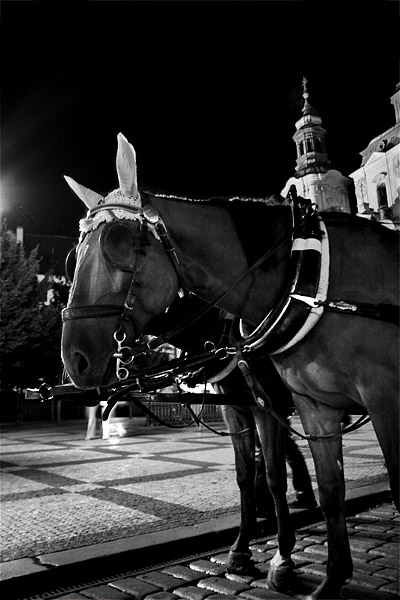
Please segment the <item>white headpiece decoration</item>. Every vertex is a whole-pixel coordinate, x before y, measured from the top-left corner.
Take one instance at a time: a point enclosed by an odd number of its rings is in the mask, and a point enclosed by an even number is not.
[[[103,196],[94,192],[80,184],[70,177],[64,175],[64,177],[68,184],[76,194],[85,204],[89,210],[97,206],[100,202],[104,200]]]
[[[136,159],[136,154],[133,146],[128,141],[122,133],[119,133],[117,137],[118,143],[118,147],[116,161],[116,165],[120,189],[123,195],[136,198],[140,201],[140,195],[138,191]]]
[[[136,155],[134,148],[121,132],[117,135],[118,145],[116,163],[119,185],[119,189],[114,190],[108,194],[105,198],[78,183],[69,177],[64,176],[68,184],[77,195],[85,204],[89,210],[99,205],[104,205],[104,209],[95,213],[92,217],[88,217],[80,220],[80,232],[94,231],[100,223],[111,221],[115,219],[138,220],[143,221],[141,197],[138,188],[137,178]],[[123,209],[124,204],[137,209],[138,213]],[[159,238],[154,226],[150,225],[150,229],[157,239]],[[107,204],[116,204],[121,205],[117,208],[107,208]]]

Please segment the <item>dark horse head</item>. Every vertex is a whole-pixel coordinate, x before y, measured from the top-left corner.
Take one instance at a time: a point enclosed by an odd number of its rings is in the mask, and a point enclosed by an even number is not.
[[[165,250],[156,227],[157,218],[151,210],[146,210],[137,186],[135,150],[122,134],[118,134],[117,166],[119,188],[104,198],[66,177],[67,182],[89,209],[88,216],[80,222],[81,235],[77,248],[67,260],[67,269],[73,281],[67,308],[63,315],[62,356],[65,367],[76,386],[85,389],[110,385],[115,382],[116,350],[129,344],[139,343],[146,324],[152,317],[164,312],[176,297],[179,289],[178,275],[171,258]]]

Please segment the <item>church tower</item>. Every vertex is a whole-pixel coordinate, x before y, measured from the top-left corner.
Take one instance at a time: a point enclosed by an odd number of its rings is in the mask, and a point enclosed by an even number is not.
[[[308,199],[317,204],[320,211],[335,211],[350,212],[350,203],[348,190],[351,180],[332,168],[326,148],[326,140],[327,132],[322,126],[322,120],[318,113],[310,104],[306,78],[302,78],[304,105],[302,111],[302,117],[295,123],[296,131],[293,137],[296,147],[297,155],[295,175],[288,180],[281,194],[286,197],[291,186],[295,185],[298,195]]]

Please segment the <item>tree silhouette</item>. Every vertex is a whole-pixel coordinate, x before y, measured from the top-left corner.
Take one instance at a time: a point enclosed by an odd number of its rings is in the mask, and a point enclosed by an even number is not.
[[[56,384],[61,367],[60,349],[61,337],[61,318],[60,313],[66,293],[61,284],[57,282],[58,288],[50,301],[47,300],[49,286],[51,286],[51,278],[47,277],[41,284],[38,277],[39,263],[37,248],[26,254],[22,245],[18,242],[15,234],[3,222],[1,228],[1,274],[0,321],[1,329],[0,346],[1,384],[2,388],[12,385],[20,388],[36,385],[40,378],[49,379]]]

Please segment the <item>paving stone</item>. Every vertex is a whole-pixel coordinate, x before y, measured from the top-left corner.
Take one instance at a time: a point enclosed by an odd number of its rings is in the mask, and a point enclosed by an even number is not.
[[[315,544],[313,545],[307,546],[304,550],[305,553],[315,554],[325,556],[327,560],[328,552],[328,547],[320,544]]]
[[[372,588],[367,588],[364,586],[356,584],[351,582],[345,586],[342,591],[345,598],[352,598],[350,599],[358,598],[368,600],[395,600],[394,594],[382,589],[376,590]]]
[[[383,542],[375,539],[371,539],[362,537],[356,537],[354,536],[349,538],[349,543],[351,551],[369,552],[376,549],[383,544]]]
[[[226,578],[216,577],[208,577],[210,578],[203,579],[198,582],[198,586],[201,588],[207,589],[217,593],[226,594],[231,594],[235,595],[245,590],[250,588],[250,586],[246,584],[228,580]]]
[[[379,517],[371,512],[367,514],[359,514],[352,518],[359,518],[360,520],[372,522],[377,522],[379,521]]]
[[[84,589],[85,598],[90,598],[94,600],[131,600],[132,596],[110,586],[106,585],[102,585],[91,588]]]
[[[327,563],[327,557],[321,554],[319,555],[315,553],[297,552],[293,553],[291,557],[297,566],[299,565],[308,564],[314,562],[319,562],[323,564]]]
[[[278,544],[276,536],[265,541],[263,545],[260,545],[261,549],[261,551],[267,551],[271,549],[272,548],[278,548]],[[257,546],[255,546],[253,547],[257,549]]]
[[[220,566],[214,563],[209,560],[198,560],[190,563],[190,568],[196,571],[199,571],[208,575],[220,575],[226,572],[226,568],[224,566]]]
[[[376,576],[381,578],[395,581],[399,582],[399,569],[396,569],[384,568],[380,570],[375,572]]]
[[[160,589],[153,585],[146,582],[142,581],[135,577],[130,577],[121,579],[114,581],[109,585],[129,594],[138,600],[141,600],[151,593],[160,591]]]
[[[312,553],[308,553],[308,554],[304,553],[304,558],[301,558],[301,553],[296,553],[292,555],[292,560],[294,561],[295,565],[294,564],[294,569],[299,570],[303,565],[308,564],[312,561],[313,557]]]
[[[162,572],[173,577],[189,582],[194,582],[199,580],[204,577],[204,573],[195,571],[184,565],[173,565],[165,568]],[[179,584],[179,580],[177,583]]]
[[[185,586],[187,587],[177,588],[174,593],[179,597],[183,598],[186,600],[203,600],[210,595],[210,591],[205,589],[200,588],[195,586]]]
[[[352,583],[375,589],[380,587],[384,584],[383,580],[378,578],[375,574],[371,576],[360,572],[355,572],[352,579]]]
[[[146,596],[146,600],[175,600],[179,597],[178,596],[170,592],[164,591],[160,591],[162,592],[158,592],[152,593]]]
[[[320,574],[316,575],[309,573],[297,573],[295,583],[293,586],[293,590],[295,591],[295,597],[301,599],[306,599],[310,598],[313,592],[318,588],[322,581],[324,577]]]
[[[354,538],[357,539],[357,537],[361,535],[365,538],[370,538],[375,540],[379,543],[390,542],[394,541],[393,539],[394,535],[388,532],[380,532],[376,531],[372,532],[362,531],[356,530],[354,533]]]
[[[379,592],[383,593],[383,592],[387,593],[396,594],[396,598],[400,597],[399,596],[399,583],[397,582],[393,582],[385,585],[380,588],[379,587]]]
[[[137,578],[148,583],[156,586],[160,588],[165,591],[171,591],[180,584],[177,582],[176,578],[165,573],[158,571],[153,571],[151,572],[136,576]]]
[[[369,511],[369,514],[379,516],[377,517],[382,518],[386,517],[390,519],[398,514],[393,504],[391,507],[389,504],[385,504],[385,505],[374,508]]]
[[[382,555],[374,554],[370,553],[372,552],[364,552],[355,550],[351,550],[351,555],[356,568],[361,561],[361,563],[366,562],[370,562],[375,561],[377,557]]]
[[[225,552],[210,557],[209,560],[216,563],[223,565],[227,565],[229,562],[230,554],[229,552]]]
[[[368,562],[360,560],[354,561],[354,559],[353,558],[354,572],[355,573],[363,573],[368,575],[372,575],[377,571],[382,568],[380,565],[375,564],[375,561],[370,561]]]
[[[252,558],[255,563],[270,561],[273,557],[277,551],[274,549],[267,552],[253,552],[252,554]]]
[[[231,573],[227,573],[226,576],[227,579],[248,585],[253,581],[256,579],[255,575],[247,575]]]
[[[240,593],[239,598],[244,598],[247,600],[287,600],[288,596],[282,594],[276,591],[268,589],[262,588],[254,588]]]
[[[325,565],[314,562],[313,563],[307,564],[301,567],[301,572],[303,573],[312,574],[317,576],[321,576],[321,581],[325,576],[326,572],[326,568]]]
[[[395,554],[399,555],[400,549],[398,544],[394,543],[387,543],[383,544],[378,546],[380,547],[372,548],[370,551],[371,554],[392,555]]]
[[[382,566],[399,570],[400,566],[400,562],[398,558],[387,556],[383,556],[381,557],[376,557],[374,560],[374,564],[377,564]]]
[[[365,531],[365,533],[370,533],[374,534],[376,532],[381,532],[386,533],[389,529],[393,528],[388,524],[382,524],[381,522],[377,522],[375,523],[371,523],[369,524],[365,523],[359,524],[355,524],[354,529],[362,531]]]
[[[252,582],[251,586],[252,588],[269,589],[269,584],[268,586],[267,578],[260,578],[262,579],[258,579]]]
[[[64,595],[60,596],[57,597],[57,600],[87,600],[87,596],[85,596],[78,592],[71,592]]]
[[[312,552],[307,548],[303,552],[293,553],[292,558],[295,562],[297,558],[310,562],[315,562],[323,564],[327,562],[328,555],[327,551],[325,552],[317,552],[316,549]]]
[[[313,542],[306,540],[300,539],[302,540],[296,540],[295,547],[294,545],[293,552],[301,551],[303,550],[308,546],[309,546],[313,544]]]
[[[233,595],[225,594],[212,594],[206,598],[208,599],[206,600],[237,600],[237,596]]]
[[[266,577],[264,576],[268,574],[270,567],[270,561],[263,563],[256,563],[255,568],[258,573],[259,571],[259,576],[262,577]]]
[[[327,540],[325,535],[324,537],[320,535],[308,535],[302,538],[303,543],[304,542],[309,542],[310,544],[314,543],[315,544],[321,544],[321,545],[325,544]]]

